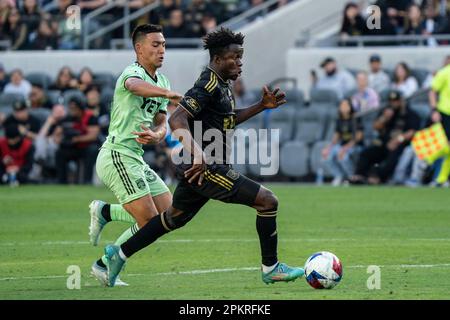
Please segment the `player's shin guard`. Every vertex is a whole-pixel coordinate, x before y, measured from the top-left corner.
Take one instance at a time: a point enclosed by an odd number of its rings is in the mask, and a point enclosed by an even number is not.
[[[168,226],[166,216],[166,212],[162,213],[152,218],[152,219],[130,238],[120,246],[123,253],[127,258],[131,257],[135,253],[146,247],[155,241],[160,237],[172,230]]]
[[[257,211],[256,228],[259,236],[261,251],[262,260],[262,264],[266,266],[272,266],[278,262],[277,253],[277,232],[276,221],[277,209],[262,211]]]

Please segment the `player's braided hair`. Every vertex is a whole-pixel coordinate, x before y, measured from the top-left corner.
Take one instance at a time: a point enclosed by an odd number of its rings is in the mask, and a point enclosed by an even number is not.
[[[162,32],[163,29],[162,26],[153,24],[142,24],[144,25],[140,25],[135,28],[132,34],[132,38],[133,46],[139,41],[147,34],[152,33]]]
[[[235,33],[231,30],[227,28],[222,27],[215,31],[209,33],[205,36],[203,38],[204,45],[203,48],[209,50],[211,59],[216,55],[220,55],[224,53],[229,45],[234,44],[242,45],[244,41],[244,35],[241,33]]]

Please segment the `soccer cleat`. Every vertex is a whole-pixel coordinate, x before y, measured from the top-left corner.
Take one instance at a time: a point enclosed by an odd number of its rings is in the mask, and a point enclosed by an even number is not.
[[[105,253],[107,261],[107,286],[113,287],[116,283],[119,274],[125,265],[125,261],[120,257],[119,253],[120,247],[116,245],[107,245],[105,248]]]
[[[102,215],[101,212],[103,207],[106,203],[99,200],[95,200],[90,203],[89,208],[90,215],[91,219],[90,222],[89,231],[90,241],[93,246],[97,246],[99,241],[101,232],[105,225],[108,223]]]
[[[266,273],[262,272],[262,281],[267,284],[278,282],[287,282],[294,281],[298,278],[302,277],[305,274],[304,269],[300,268],[289,267],[289,266],[283,263],[278,263],[274,269],[270,272]]]
[[[104,268],[98,265],[95,261],[91,268],[91,275],[95,277],[103,286],[108,286],[107,268]],[[120,279],[118,275],[115,282],[115,286],[127,286],[129,285],[121,280]]]

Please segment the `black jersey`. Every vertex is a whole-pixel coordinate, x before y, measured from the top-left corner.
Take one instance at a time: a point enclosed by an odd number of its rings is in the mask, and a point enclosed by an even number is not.
[[[235,106],[235,100],[232,92],[230,82],[222,80],[217,73],[208,67],[202,73],[192,88],[187,91],[180,104],[192,117],[189,120],[189,127],[191,134],[204,151],[209,145],[215,141],[216,137],[220,135],[222,140],[220,154],[218,154],[218,150],[210,147],[206,153],[209,163],[226,163],[231,149],[227,136],[230,137],[235,126],[236,119]],[[206,132],[208,130],[212,131]]]

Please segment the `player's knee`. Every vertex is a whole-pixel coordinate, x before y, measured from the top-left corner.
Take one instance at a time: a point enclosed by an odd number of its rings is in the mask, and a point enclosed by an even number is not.
[[[194,217],[195,213],[187,213],[182,211],[174,210],[168,210],[165,214],[165,221],[167,225],[167,227],[171,230],[179,229],[185,225]]]
[[[261,211],[277,211],[278,207],[278,199],[275,194],[271,191],[266,189],[267,190],[264,190],[261,198],[263,199],[261,206]]]

